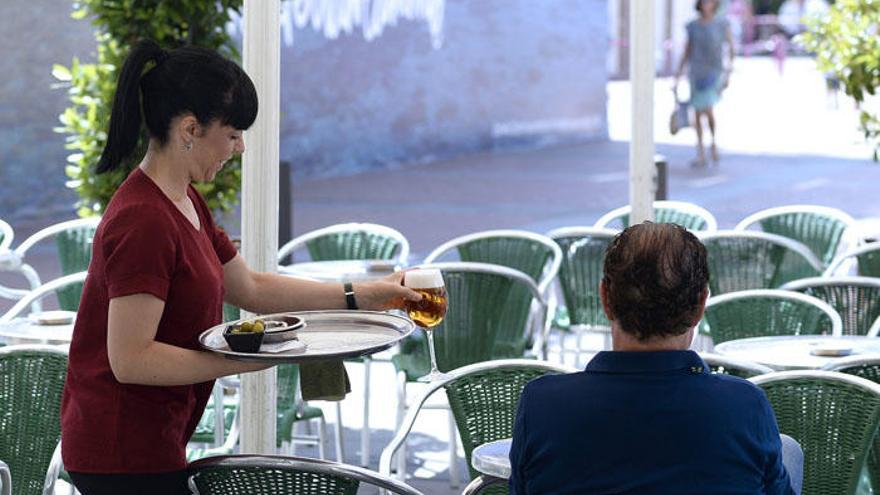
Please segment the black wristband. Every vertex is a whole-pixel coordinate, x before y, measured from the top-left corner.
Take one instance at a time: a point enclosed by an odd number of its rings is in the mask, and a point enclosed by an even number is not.
[[[343,285],[346,301],[348,311],[349,310],[357,310],[359,309],[356,302],[353,286],[351,282],[345,282]]]

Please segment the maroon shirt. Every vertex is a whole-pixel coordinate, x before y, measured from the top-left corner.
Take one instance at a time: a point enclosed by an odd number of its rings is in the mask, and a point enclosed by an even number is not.
[[[187,190],[199,217],[201,229],[197,230],[163,193],[155,183],[139,169],[135,169],[121,186],[110,202],[95,235],[92,256],[70,348],[69,368],[62,401],[62,456],[66,470],[88,473],[152,473],[178,470],[186,468],[185,447],[209,399],[213,382],[179,386],[154,386],[122,384],[115,379],[110,366],[107,349],[108,308],[110,299],[140,293],[152,294],[166,302],[154,340],[189,349],[198,349],[197,336],[204,330],[221,322],[224,291],[222,265],[235,257],[236,250],[223,231],[216,227],[204,201],[192,187]]]

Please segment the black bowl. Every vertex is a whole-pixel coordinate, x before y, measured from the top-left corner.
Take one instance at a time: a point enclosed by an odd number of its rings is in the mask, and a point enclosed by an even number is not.
[[[239,352],[255,353],[259,351],[261,345],[264,337],[264,332],[256,332],[232,333],[232,330],[241,326],[236,324],[234,325],[229,325],[224,332],[224,337],[229,347],[232,351]]]

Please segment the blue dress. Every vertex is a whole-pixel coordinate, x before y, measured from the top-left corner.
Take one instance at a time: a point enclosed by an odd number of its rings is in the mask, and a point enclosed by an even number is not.
[[[726,83],[724,75],[723,58],[723,46],[729,26],[729,21],[725,18],[717,16],[707,23],[703,23],[698,19],[687,24],[686,28],[690,46],[689,69],[689,79],[691,91],[691,97],[690,104],[695,110],[700,111],[710,108],[716,104],[720,98],[721,91]]]

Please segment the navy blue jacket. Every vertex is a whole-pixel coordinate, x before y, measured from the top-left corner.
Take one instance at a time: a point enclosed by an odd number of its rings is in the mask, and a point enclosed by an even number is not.
[[[526,385],[519,404],[510,456],[512,471],[510,482],[511,494],[664,494],[687,495],[792,494],[789,479],[781,460],[781,443],[775,417],[763,391],[746,380],[725,375],[713,375],[699,356],[692,351],[662,351],[654,352],[599,352],[582,373],[541,377]]]

